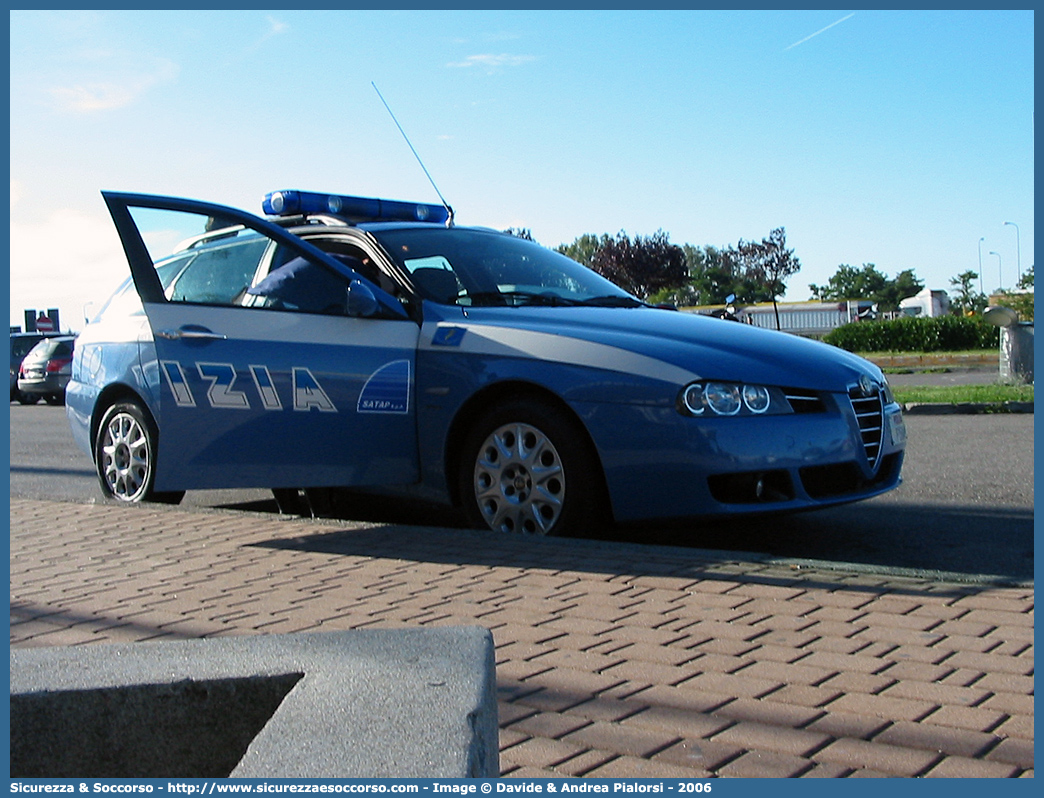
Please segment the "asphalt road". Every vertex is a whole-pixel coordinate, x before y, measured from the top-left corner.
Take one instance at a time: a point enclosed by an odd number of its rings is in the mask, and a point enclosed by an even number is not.
[[[652,524],[606,529],[605,539],[761,553],[780,557],[866,565],[872,570],[911,569],[920,573],[936,571],[1020,581],[1033,579],[1033,414],[908,416],[909,444],[901,488],[868,501],[815,512],[719,522]],[[90,459],[73,444],[63,408],[40,405],[27,407],[11,404],[11,495],[85,502],[102,500]],[[372,497],[359,503],[354,519],[449,526],[460,523],[455,513]],[[268,491],[190,491],[183,505],[267,512],[276,511]]]

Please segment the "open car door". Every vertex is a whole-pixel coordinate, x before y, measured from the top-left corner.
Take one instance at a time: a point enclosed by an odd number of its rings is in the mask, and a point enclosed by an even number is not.
[[[142,367],[153,394],[146,400],[158,426],[155,490],[168,491],[197,488],[355,486],[412,483],[419,475],[414,394],[415,355],[419,329],[399,303],[337,259],[275,224],[236,209],[177,198],[102,192],[123,245],[153,335],[152,346],[142,345]],[[279,286],[293,283],[298,292],[293,301],[274,301]],[[311,306],[301,296],[324,297],[323,306]],[[278,279],[283,268],[297,270],[292,279]],[[305,279],[316,279],[318,287],[301,292]],[[268,274],[270,293],[259,284]]]

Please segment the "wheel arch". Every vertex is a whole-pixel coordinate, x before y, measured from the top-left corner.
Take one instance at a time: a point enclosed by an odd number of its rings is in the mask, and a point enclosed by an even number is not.
[[[566,415],[582,435],[581,441],[598,465],[598,486],[605,496],[610,513],[612,505],[608,498],[608,490],[601,458],[587,427],[575,410],[561,397],[543,386],[523,380],[508,380],[487,386],[470,397],[457,411],[447,431],[444,465],[450,500],[455,507],[461,506],[462,500],[457,482],[453,477],[460,469],[467,429],[470,422],[503,401],[526,399],[548,403]]]
[[[119,402],[126,401],[133,402],[141,407],[147,422],[152,426],[152,430],[158,441],[158,424],[148,404],[140,394],[129,386],[123,383],[107,385],[101,392],[95,402],[90,421],[90,431],[91,453],[92,459],[96,459],[95,445],[102,420],[110,407]]]

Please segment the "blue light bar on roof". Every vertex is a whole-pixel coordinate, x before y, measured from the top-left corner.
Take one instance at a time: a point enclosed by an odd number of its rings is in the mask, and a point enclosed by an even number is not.
[[[416,203],[350,196],[326,194],[293,190],[271,192],[265,196],[262,203],[263,212],[268,215],[287,216],[306,214],[330,214],[352,222],[375,221],[414,221],[438,223],[445,223],[450,219],[451,210],[441,205]]]

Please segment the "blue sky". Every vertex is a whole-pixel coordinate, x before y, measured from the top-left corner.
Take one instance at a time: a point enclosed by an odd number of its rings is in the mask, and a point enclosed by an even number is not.
[[[438,199],[370,83],[376,83],[447,200],[455,207],[458,224],[526,228],[547,247],[570,242],[583,233],[649,235],[662,228],[674,243],[722,246],[764,237],[781,225],[803,268],[789,282],[784,300],[805,300],[809,283],[824,284],[841,264],[873,263],[888,276],[910,268],[931,288],[948,288],[951,276],[978,267],[980,236],[985,289],[1011,285],[1033,262],[1033,11],[858,11],[842,10],[717,12],[703,11],[20,11],[11,13],[11,323],[21,324],[23,308],[60,307],[64,327],[81,328],[84,305],[101,302],[128,271],[99,192],[108,189],[206,199],[258,212],[264,192],[290,188],[426,201]]]

